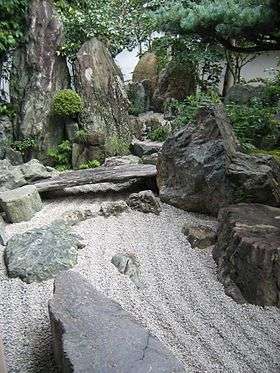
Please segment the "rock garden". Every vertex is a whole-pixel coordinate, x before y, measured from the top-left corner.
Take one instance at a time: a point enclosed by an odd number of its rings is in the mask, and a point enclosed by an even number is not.
[[[280,289],[280,74],[277,69],[272,78],[248,82],[242,80],[242,68],[253,61],[249,48],[264,49],[259,37],[253,38],[250,28],[254,19],[259,27],[280,14],[275,1],[263,5],[264,19],[260,22],[255,5],[235,2],[220,14],[220,23],[204,14],[216,14],[218,10],[213,2],[194,3],[155,1],[144,2],[93,1],[11,0],[7,6],[0,3],[0,10],[10,22],[0,21],[0,82],[4,87],[0,94],[0,373],[117,373],[280,372],[280,366]],[[117,62],[119,54],[139,48],[139,57],[127,81]],[[264,26],[258,31],[269,49],[280,41]],[[250,22],[238,13],[240,7],[254,15]],[[240,16],[238,34],[235,21]]]

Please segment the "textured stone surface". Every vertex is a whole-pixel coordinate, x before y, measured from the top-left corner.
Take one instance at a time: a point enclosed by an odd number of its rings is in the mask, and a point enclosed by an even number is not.
[[[1,215],[0,216],[0,245],[6,245],[7,239],[5,229],[5,224],[3,219]]]
[[[8,160],[4,159],[6,160],[0,160],[0,192],[3,192],[12,189],[20,187],[26,184],[27,183],[21,170],[19,167],[13,166],[11,164]]]
[[[119,70],[113,60],[110,53],[103,43],[94,38],[82,45],[77,55],[75,66],[75,75],[77,91],[81,96],[85,104],[85,108],[80,118],[81,125],[89,130],[103,133],[107,138],[113,135],[122,137],[122,139],[131,138],[130,127],[130,122],[128,114],[129,102]]]
[[[49,172],[47,168],[41,163],[36,159],[32,159],[32,160],[26,163],[22,164],[20,168],[25,178],[28,182],[31,182],[37,180],[49,178],[52,176],[52,172]]]
[[[227,294],[232,296],[236,300],[242,302],[244,299],[251,303],[259,305],[270,305],[280,307],[280,293],[279,289],[280,279],[280,209],[258,204],[239,204],[222,209],[219,214],[219,221],[218,240],[213,252],[213,256],[218,266],[218,272],[220,280],[224,283]]]
[[[193,248],[206,249],[206,248],[215,244],[217,237],[217,227],[210,226],[202,224],[198,225],[198,224],[194,225],[191,223],[186,223],[183,227],[182,231],[184,235],[186,235],[187,238]]]
[[[138,289],[141,287],[140,272],[140,268],[139,270],[140,265],[139,262],[134,254],[128,253],[130,254],[124,253],[126,254],[118,254],[114,255],[111,261],[112,264],[117,268],[120,273],[128,276]]]
[[[82,221],[84,221],[93,217],[94,215],[92,211],[88,209],[84,210],[74,210],[66,211],[62,216],[63,221],[67,224],[71,226],[75,225]]]
[[[112,202],[104,202],[101,204],[100,211],[100,215],[104,216],[105,217],[113,216],[117,216],[122,213],[128,210],[128,206],[126,202],[124,201],[116,201]]]
[[[183,365],[162,345],[160,341],[134,320],[132,316],[123,310],[120,305],[107,298],[92,287],[93,286],[77,273],[73,271],[67,271],[58,276],[55,281],[55,290],[54,297],[49,304],[49,309],[53,335],[55,356],[59,369],[64,372],[71,372],[80,373],[84,372],[129,373],[142,373],[146,372],[167,373],[184,372]]]
[[[130,106],[129,111],[132,115],[137,115],[141,113],[143,113],[149,110],[150,109],[151,97],[149,82],[148,80],[144,80],[146,81],[138,82],[130,82],[125,86],[128,97],[130,102]]]
[[[113,167],[125,165],[129,165],[142,163],[140,158],[136,156],[132,155],[129,155],[125,156],[117,156],[108,158],[105,160],[104,167]]]
[[[22,187],[8,191],[0,193],[0,205],[3,211],[5,212],[7,221],[13,223],[17,223],[30,220],[36,213],[42,209],[42,202],[39,194],[35,186],[27,185]]]
[[[35,137],[38,143],[38,152],[37,156],[41,159],[45,159],[47,149],[56,146],[62,142],[64,133],[64,125],[59,121],[54,118],[50,118],[50,109],[53,96],[58,91],[69,87],[70,79],[65,58],[57,53],[62,44],[63,34],[63,27],[58,15],[51,0],[32,0],[29,6],[29,10],[27,18],[27,31],[26,44],[16,51],[13,60],[13,64],[11,84],[11,98],[17,110],[16,134],[26,138],[31,137]]]
[[[174,136],[170,136],[164,144],[159,157],[157,179],[161,199],[165,202],[186,210],[217,215],[219,208],[233,203],[246,202],[264,203],[276,206],[280,204],[280,164],[270,157],[256,157],[240,153],[239,146],[230,123],[221,104],[217,107],[203,108],[198,115],[196,121],[178,132]]]
[[[264,86],[255,86],[247,84],[238,84],[233,86],[229,89],[229,90],[225,98],[225,104],[231,104],[231,103],[244,105],[242,104],[248,104],[253,100],[257,98],[258,100],[262,97],[264,90]]]
[[[148,155],[144,155],[141,159],[143,164],[150,164],[157,165],[159,155],[157,154],[159,153],[155,153]]]
[[[141,211],[139,212],[148,213],[153,213],[159,215],[161,211],[161,207],[158,199],[151,190],[145,190],[147,191],[142,191],[138,193],[134,193],[130,195],[127,201],[127,203],[131,209]]]
[[[156,87],[158,79],[158,61],[155,53],[150,52],[146,52],[140,59],[134,70],[133,75],[133,81],[135,82],[139,82],[148,81],[151,93],[152,96]]]
[[[160,74],[157,86],[153,96],[153,107],[155,111],[164,112],[165,107],[165,103],[173,99],[180,101],[185,100],[189,96],[195,93],[196,87],[196,83],[195,72],[193,71],[193,67],[185,65],[187,64],[182,62],[182,64],[171,61],[167,66]]]
[[[163,144],[160,142],[144,141],[134,140],[131,145],[131,150],[133,154],[139,157],[141,157],[145,155],[149,155],[154,153],[158,153],[161,149]]]
[[[61,221],[57,221],[50,225],[40,228],[36,228],[21,235],[14,235],[8,242],[5,251],[5,261],[7,268],[9,277],[20,277],[24,282],[30,283],[35,281],[40,282],[52,278],[61,271],[66,270],[72,267],[77,263],[78,249],[84,246],[80,243],[80,237],[71,233],[70,228]]]

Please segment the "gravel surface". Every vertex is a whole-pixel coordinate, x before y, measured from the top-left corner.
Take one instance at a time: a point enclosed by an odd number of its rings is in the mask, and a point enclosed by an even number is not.
[[[225,295],[221,284],[216,280],[214,263],[209,252],[204,252],[191,248],[181,230],[184,223],[190,220],[199,222],[201,217],[164,205],[160,216],[143,214],[139,212],[127,212],[118,217],[106,218],[99,216],[81,223],[73,229],[84,237],[87,246],[80,251],[78,264],[74,269],[90,280],[95,287],[119,303],[152,331],[156,335],[184,362],[187,372],[228,372],[232,373],[267,372],[271,373],[280,371],[280,342],[279,338],[280,326],[279,310],[272,307],[263,308],[250,305],[239,305]],[[51,351],[51,341],[47,307],[47,303],[52,294],[53,281],[28,285],[17,279],[8,279],[5,274],[4,265],[0,263],[0,325],[3,335],[9,372],[34,373],[44,372],[51,373],[55,372]],[[101,204],[91,197],[71,197],[48,202],[32,221],[8,226],[7,231],[9,236],[46,224],[61,216],[64,211],[80,208],[89,208],[96,212]],[[138,290],[128,277],[120,274],[111,262],[111,258],[118,253],[135,253],[140,265],[142,287]]]

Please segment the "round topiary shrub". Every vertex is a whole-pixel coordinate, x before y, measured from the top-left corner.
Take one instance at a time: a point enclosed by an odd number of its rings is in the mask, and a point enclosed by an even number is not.
[[[83,107],[83,103],[81,97],[74,91],[70,89],[66,89],[58,92],[53,98],[52,111],[54,115],[65,118],[74,118],[82,111]]]

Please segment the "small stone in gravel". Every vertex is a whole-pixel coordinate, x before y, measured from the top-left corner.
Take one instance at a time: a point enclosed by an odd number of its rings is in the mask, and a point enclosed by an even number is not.
[[[148,213],[153,213],[157,215],[159,215],[161,211],[161,207],[158,198],[156,198],[153,192],[149,190],[145,190],[147,191],[142,191],[138,193],[134,193],[130,195],[127,201],[127,203],[131,209],[141,211],[139,212]]]
[[[122,213],[128,210],[128,206],[126,202],[124,201],[116,201],[112,202],[104,202],[101,204],[100,211],[100,215],[104,216],[105,217],[113,216],[117,216]]]
[[[185,236],[186,236],[192,247],[196,247],[200,249],[206,249],[206,248],[215,244],[217,237],[217,227],[210,226],[201,224],[199,225],[194,225],[190,223],[186,223],[183,227],[182,231]]]
[[[117,268],[120,273],[126,275],[133,281],[137,288],[140,288],[141,286],[139,275],[140,275],[139,267],[140,267],[139,263],[135,255],[133,254],[118,254],[112,257],[111,263]]]
[[[83,246],[80,241],[81,237],[72,233],[67,225],[60,222],[56,221],[52,224],[42,228],[38,228],[28,231],[21,235],[17,234],[8,241],[5,251],[5,261],[7,268],[9,277],[18,277],[28,283],[43,281],[53,277],[62,270],[66,270],[77,264],[78,250]]]
[[[92,211],[88,209],[86,210],[74,210],[66,211],[62,216],[63,221],[67,224],[71,225],[72,226],[77,224],[82,221],[84,221],[93,217],[94,217],[94,215]]]
[[[18,223],[23,221],[27,221],[31,220],[36,213],[42,209],[42,202],[39,194],[35,186],[31,185],[27,185],[27,186],[0,193],[0,205],[6,215],[7,220],[12,223]]]

